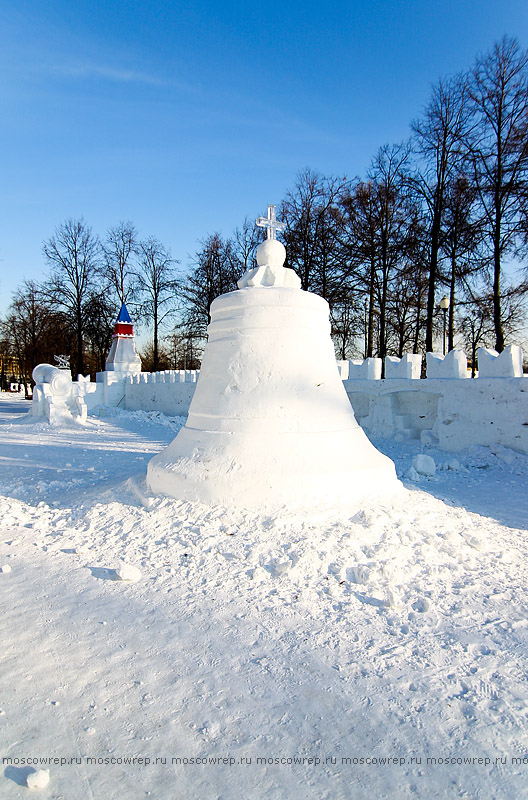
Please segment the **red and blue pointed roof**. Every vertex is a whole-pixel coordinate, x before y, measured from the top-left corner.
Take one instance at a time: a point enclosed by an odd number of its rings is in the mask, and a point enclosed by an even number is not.
[[[123,302],[114,328],[114,337],[123,336],[133,337],[133,325],[127,308],[125,302]]]

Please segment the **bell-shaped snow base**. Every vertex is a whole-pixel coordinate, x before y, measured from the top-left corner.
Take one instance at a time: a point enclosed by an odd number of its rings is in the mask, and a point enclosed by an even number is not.
[[[245,288],[217,298],[212,304],[209,338],[187,422],[173,442],[149,462],[147,479],[152,491],[177,498],[227,506],[268,509],[286,506],[292,509],[358,505],[363,498],[384,497],[401,489],[392,461],[375,449],[356,421],[338,371],[330,335],[327,302],[316,295],[291,288]]]

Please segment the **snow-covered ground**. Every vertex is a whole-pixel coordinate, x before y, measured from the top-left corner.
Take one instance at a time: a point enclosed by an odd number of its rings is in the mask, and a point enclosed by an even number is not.
[[[27,416],[25,401],[3,394],[0,399],[0,716],[0,797],[18,798],[30,793],[57,800],[171,800],[308,799],[528,798],[528,545],[527,457],[501,447],[449,454],[414,443],[374,442],[394,460],[407,489],[402,498],[348,513],[262,515],[154,497],[145,486],[147,461],[173,438],[183,421],[145,412],[107,411],[107,416],[91,417],[86,426],[52,428]],[[437,474],[413,482],[407,478],[413,457],[422,452],[435,458]],[[25,787],[29,772],[49,769],[50,783],[40,790]],[[140,569],[140,580],[118,580],[121,563]]]

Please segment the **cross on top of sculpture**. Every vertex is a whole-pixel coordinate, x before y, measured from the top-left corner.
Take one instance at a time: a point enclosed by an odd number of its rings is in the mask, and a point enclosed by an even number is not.
[[[241,277],[237,283],[239,289],[255,287],[282,287],[300,289],[301,281],[293,270],[283,266],[286,258],[286,251],[284,245],[276,239],[276,231],[284,229],[286,224],[276,221],[276,205],[268,205],[268,217],[259,217],[256,221],[256,226],[267,228],[267,239],[259,245],[256,251],[256,261],[258,266],[250,269]]]
[[[276,218],[276,205],[268,205],[268,212],[267,217],[259,217],[256,221],[256,225],[259,227],[263,227],[267,229],[267,239],[276,239],[276,232],[282,230],[286,227],[285,223],[278,222]]]

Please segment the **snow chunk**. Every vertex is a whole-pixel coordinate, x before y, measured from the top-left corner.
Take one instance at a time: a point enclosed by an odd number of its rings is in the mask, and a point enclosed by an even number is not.
[[[12,570],[11,566],[9,564],[5,564],[0,567],[0,572],[5,573],[10,573]]]
[[[437,466],[438,470],[449,471],[464,471],[464,468],[460,464],[460,462],[456,459],[452,459],[442,463]]]
[[[266,559],[264,557],[262,565],[265,569],[275,577],[277,577],[287,572],[292,566],[292,562],[286,554],[278,551],[272,551]]]
[[[505,463],[509,465],[513,464],[517,459],[517,454],[510,449],[500,444],[495,444],[490,447],[490,452]]]
[[[28,788],[33,789],[42,789],[46,787],[49,783],[50,779],[49,772],[46,770],[38,770],[27,775],[26,781]]]
[[[437,436],[433,434],[432,430],[423,430],[421,433],[420,440],[422,445],[429,446],[438,446],[439,441]]]
[[[358,564],[348,568],[346,571],[347,579],[352,582],[358,584],[364,584],[368,583],[371,573],[371,566],[367,564]]]
[[[412,465],[406,473],[405,477],[409,480],[415,482],[419,481],[420,477],[418,473]]]
[[[142,576],[140,570],[136,567],[132,565],[123,562],[115,571],[116,576],[120,581],[136,582],[140,580]]]
[[[431,456],[423,454],[417,454],[412,460],[412,465],[418,474],[430,476],[434,475],[436,471],[436,465],[434,460]]]

